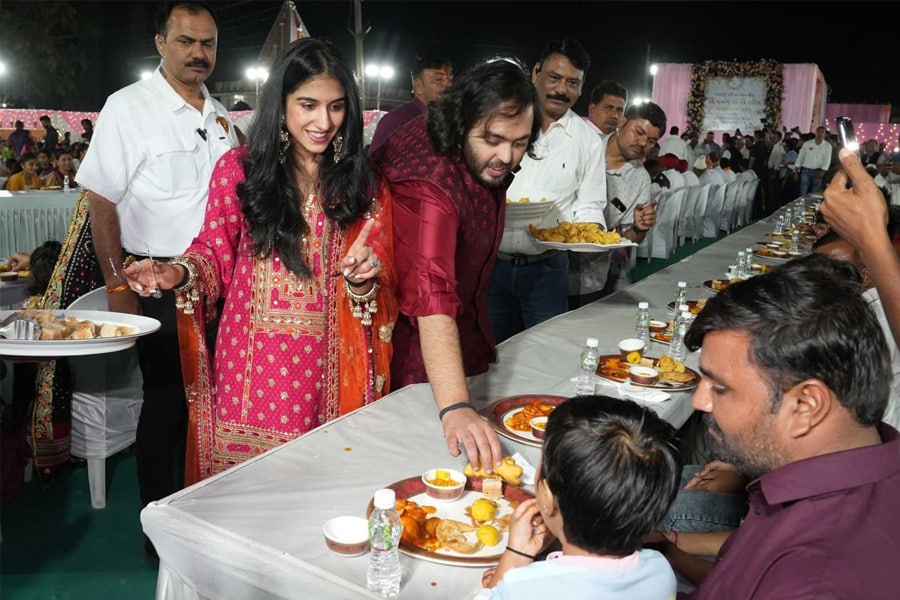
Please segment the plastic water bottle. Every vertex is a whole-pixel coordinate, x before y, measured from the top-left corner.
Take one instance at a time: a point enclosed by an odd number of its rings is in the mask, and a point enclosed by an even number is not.
[[[684,281],[678,281],[677,287],[672,306],[669,315],[669,321],[673,322],[678,314],[678,307],[682,304],[686,302],[686,289],[687,283]]]
[[[644,301],[638,303],[638,309],[635,320],[635,336],[637,339],[641,339],[644,344],[645,352],[649,349],[650,345],[649,322],[650,322],[649,303]]]
[[[790,253],[800,253],[799,240],[799,231],[795,229],[791,235],[791,241],[789,249]]]
[[[676,320],[669,352],[670,356],[675,360],[680,361],[684,361],[687,351],[684,338],[692,322],[692,314],[688,311],[684,311]]]
[[[580,365],[581,369],[576,382],[575,394],[578,396],[584,396],[593,395],[595,389],[594,376],[599,363],[599,339],[592,337],[586,338],[586,345],[580,356]]]
[[[368,521],[368,526],[371,552],[367,575],[367,589],[384,598],[393,598],[399,595],[401,576],[401,569],[398,549],[403,526],[395,506],[396,498],[394,490],[388,489],[380,489],[374,493],[374,507]]]
[[[785,224],[788,228],[792,227],[793,223],[792,210],[789,206],[785,210]]]
[[[747,260],[745,251],[738,251],[736,261],[736,266],[737,278],[743,279],[746,278],[747,266]]]
[[[63,181],[63,189],[64,193],[69,193],[70,191],[70,179],[68,175],[65,175]]]
[[[774,232],[777,235],[783,234],[785,223],[785,219],[784,215],[780,215],[777,220]]]

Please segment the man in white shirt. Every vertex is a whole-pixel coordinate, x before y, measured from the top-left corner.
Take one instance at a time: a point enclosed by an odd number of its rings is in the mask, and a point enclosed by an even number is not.
[[[625,88],[613,80],[603,80],[594,87],[591,94],[588,112],[588,122],[595,127],[605,143],[609,136],[615,133],[624,120],[624,111],[627,99],[627,92]]]
[[[679,136],[679,128],[676,126],[672,126],[669,131],[669,135],[660,142],[659,155],[672,154],[676,156],[679,160],[687,160],[688,156],[687,142]]]
[[[532,80],[536,89],[540,111],[541,131],[533,149],[536,159],[526,154],[506,196],[515,203],[523,198],[554,203],[539,227],[551,227],[562,221],[599,223],[605,228],[603,209],[606,203],[606,188],[603,145],[597,133],[570,108],[581,94],[585,72],[590,66],[589,56],[579,42],[569,39],[551,41],[544,49],[532,72]],[[488,293],[488,308],[495,343],[567,310],[567,273],[569,269],[569,257],[565,251],[546,250],[535,243],[525,228],[508,226],[504,230]]]
[[[135,450],[142,506],[178,490],[184,478],[175,472],[184,449],[187,414],[177,336],[174,292],[167,291],[142,299],[118,275],[126,255],[164,260],[182,254],[199,230],[204,217],[211,174],[215,161],[227,150],[237,145],[235,129],[224,106],[211,97],[204,83],[215,66],[218,27],[210,5],[194,1],[163,4],[157,17],[155,47],[163,60],[150,79],[129,85],[110,96],[100,113],[90,146],[75,179],[87,190],[94,247],[105,281],[111,311],[149,316],[163,323],[158,332],[138,339],[138,352],[144,383],[144,400],[138,426]],[[156,552],[145,538],[145,551],[152,559]]]
[[[826,129],[820,126],[816,130],[814,138],[804,142],[799,151],[797,159],[794,165],[794,178],[799,180],[799,195],[804,196],[811,192],[818,191],[821,186],[821,179],[830,166],[832,157],[832,146],[825,141]]]

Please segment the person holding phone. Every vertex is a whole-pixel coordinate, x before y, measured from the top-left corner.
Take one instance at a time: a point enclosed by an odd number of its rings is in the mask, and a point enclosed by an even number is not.
[[[618,131],[611,135],[606,144],[606,181],[609,200],[604,210],[607,227],[610,231],[618,230],[623,237],[637,243],[641,243],[656,222],[656,201],[652,200],[650,175],[643,164],[648,149],[653,147],[666,128],[666,116],[662,108],[651,102],[630,106],[625,113],[625,121]],[[631,284],[628,262],[628,248],[607,253],[591,254],[572,253],[579,269],[570,268],[569,281],[569,305],[572,310]]]

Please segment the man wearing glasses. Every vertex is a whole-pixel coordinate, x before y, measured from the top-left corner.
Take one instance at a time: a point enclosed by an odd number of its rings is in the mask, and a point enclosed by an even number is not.
[[[533,68],[532,78],[537,94],[541,132],[533,147],[536,158],[526,155],[514,180],[507,192],[507,199],[517,203],[525,198],[532,202],[549,202],[553,205],[538,227],[551,227],[562,221],[599,223],[605,229],[604,209],[606,204],[605,152],[603,143],[592,127],[571,109],[581,94],[585,72],[590,68],[590,58],[580,43],[570,38],[550,42]],[[568,283],[569,257],[565,251],[545,250],[533,242],[525,228],[507,226],[504,230],[489,287],[488,306],[494,341],[498,343],[523,330],[568,310]]]

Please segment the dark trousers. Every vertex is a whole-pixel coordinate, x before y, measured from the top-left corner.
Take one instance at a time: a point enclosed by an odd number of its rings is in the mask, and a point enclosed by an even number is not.
[[[143,404],[136,433],[135,452],[142,508],[152,501],[160,499],[180,489],[183,485],[187,414],[178,343],[174,292],[164,291],[161,298],[139,298],[143,315],[160,320],[161,328],[155,333],[139,338],[137,345],[139,360],[143,378]]]

